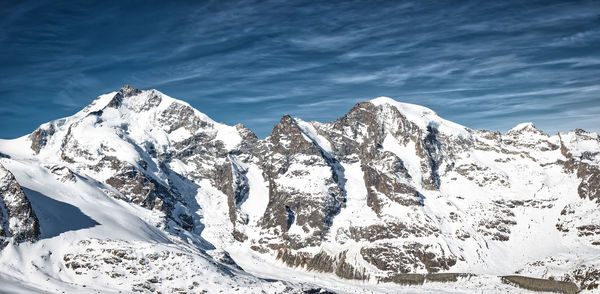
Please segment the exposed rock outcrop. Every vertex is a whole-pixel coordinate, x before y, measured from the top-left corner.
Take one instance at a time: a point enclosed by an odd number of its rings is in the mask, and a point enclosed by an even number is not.
[[[39,221],[28,199],[23,190],[12,174],[4,166],[0,165],[0,249],[5,246],[6,242],[12,240],[17,243],[28,241],[35,241],[39,239],[41,235]]]

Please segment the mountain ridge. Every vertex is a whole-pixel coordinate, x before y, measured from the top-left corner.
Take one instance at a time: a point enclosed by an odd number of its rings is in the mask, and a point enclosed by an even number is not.
[[[126,211],[142,226],[150,225],[153,233],[141,239],[161,243],[165,240],[206,253],[205,257],[227,267],[253,269],[252,259],[274,269],[283,264],[294,273],[310,272],[320,276],[362,281],[368,285],[394,282],[401,283],[411,274],[464,273],[480,275],[507,275],[517,273],[575,283],[583,290],[597,285],[600,274],[595,268],[600,264],[598,214],[600,167],[600,139],[597,134],[578,130],[549,136],[530,123],[520,124],[503,134],[484,130],[473,130],[440,118],[433,110],[383,97],[356,104],[345,116],[329,123],[309,122],[285,114],[268,137],[261,139],[242,125],[230,126],[216,122],[186,103],[158,92],[125,86],[118,91],[102,95],[75,115],[46,123],[27,136],[12,140],[0,140],[1,162],[29,189],[81,208],[82,213],[91,214],[86,208],[86,192],[120,211]],[[89,239],[113,240],[100,232],[104,228],[124,229],[105,216],[95,213],[99,226],[87,229],[92,235],[77,236],[79,231],[66,231],[62,234],[84,243]],[[173,289],[158,283],[146,282],[120,289]],[[99,275],[93,266],[80,274],[63,260],[56,263],[78,275]],[[53,194],[62,189],[77,194],[88,190],[75,200]],[[455,286],[458,291],[473,289],[473,284],[463,280]],[[488,286],[497,290],[506,288],[499,279]],[[29,174],[34,174],[50,188],[41,187]],[[347,287],[334,283],[338,290],[350,292]],[[300,285],[283,283],[293,291]],[[16,265],[0,257],[0,263]],[[71,260],[77,254],[64,252]],[[124,236],[137,235],[128,229]],[[519,254],[512,248],[521,246]]]

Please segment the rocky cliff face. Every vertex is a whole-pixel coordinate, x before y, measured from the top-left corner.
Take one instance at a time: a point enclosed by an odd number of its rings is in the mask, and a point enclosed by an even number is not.
[[[405,279],[403,274],[450,272],[511,274],[515,272],[537,274],[536,264],[549,264],[547,257],[564,253],[571,262],[587,260],[586,267],[600,265],[600,259],[587,257],[600,249],[600,215],[598,208],[600,201],[600,139],[597,134],[580,130],[549,136],[528,123],[519,125],[506,133],[472,130],[441,118],[430,109],[382,98],[356,104],[343,118],[328,123],[308,122],[285,115],[266,139],[260,139],[242,125],[228,126],[215,122],[190,106],[154,90],[141,91],[127,86],[116,92],[101,96],[74,116],[44,124],[27,138],[33,157],[66,180],[78,181],[72,174],[84,175],[105,185],[107,195],[162,214],[162,226],[222,253],[233,247],[246,249],[252,254],[271,257],[292,268],[332,274],[342,278],[385,282]],[[24,203],[19,214],[27,223],[19,238],[31,240],[39,236],[39,228],[30,207]],[[574,269],[547,271],[537,277],[578,280],[585,287],[595,282],[594,278],[579,278]]]
[[[27,197],[21,187],[12,174],[1,165],[0,166],[0,249],[6,245],[11,240],[17,243],[28,241],[35,241],[41,236],[39,222],[35,214]]]

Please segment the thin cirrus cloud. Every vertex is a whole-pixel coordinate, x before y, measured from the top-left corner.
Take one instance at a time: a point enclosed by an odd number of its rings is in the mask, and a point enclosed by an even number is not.
[[[505,131],[522,121],[531,121],[548,133],[576,128],[600,132],[600,29],[600,6],[595,1],[534,3],[521,1],[438,3],[418,1],[390,2],[349,1],[342,3],[281,1],[239,2],[206,1],[199,4],[128,2],[117,5],[91,5],[73,1],[51,4],[44,1],[10,2],[0,8],[0,98],[0,138],[18,137],[32,131],[41,123],[75,113],[98,95],[116,90],[126,83],[139,88],[155,88],[171,96],[185,100],[214,119],[229,124],[243,123],[261,137],[267,136],[283,114],[290,114],[306,120],[331,121],[343,115],[357,102],[380,96],[389,96],[402,101],[430,107],[444,117],[470,127]]]

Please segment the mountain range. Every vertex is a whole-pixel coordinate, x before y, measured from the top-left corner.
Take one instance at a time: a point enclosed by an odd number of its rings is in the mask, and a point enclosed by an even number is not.
[[[133,293],[364,293],[417,293],[525,292],[532,291],[600,293],[600,136],[580,129],[548,135],[530,123],[521,123],[505,133],[471,129],[441,118],[432,109],[383,97],[355,104],[343,117],[331,122],[309,122],[285,114],[264,140],[242,125],[229,126],[215,121],[186,103],[154,90],[139,90],[126,85],[118,91],[102,95],[74,115],[43,124],[31,134],[12,140],[0,140],[0,283],[8,293]]]

